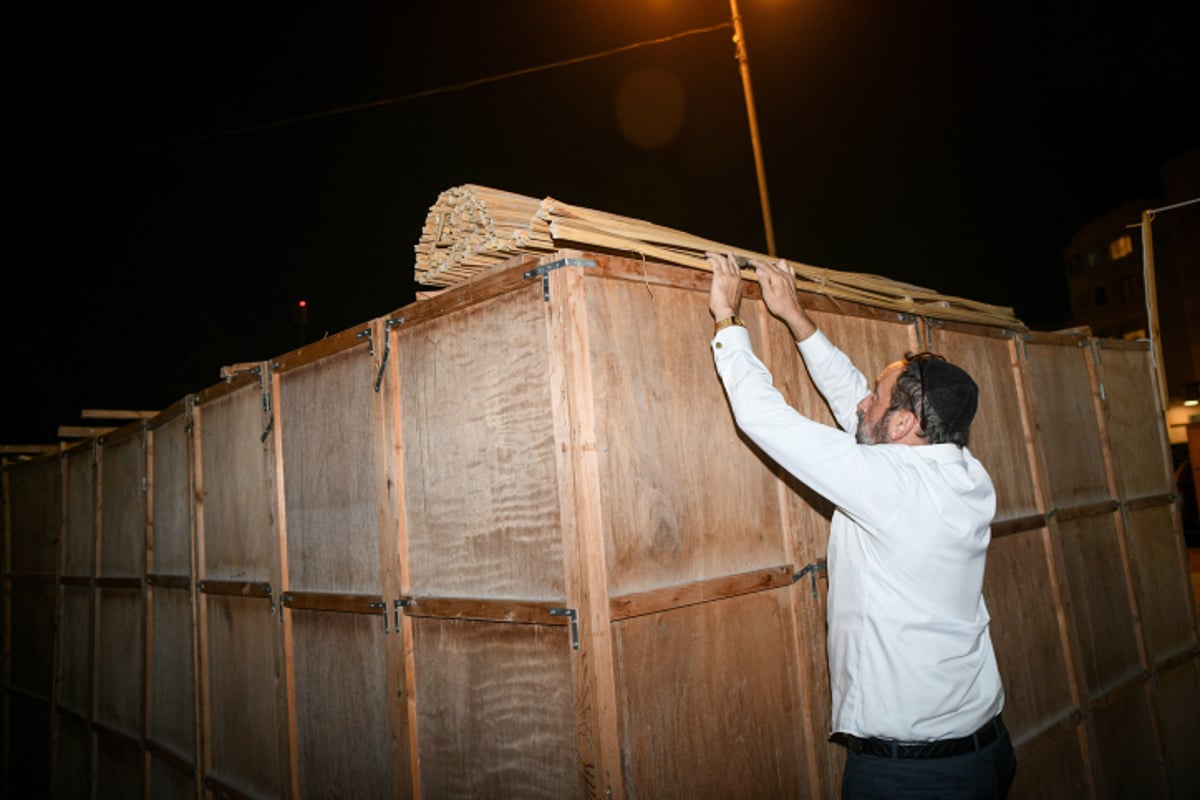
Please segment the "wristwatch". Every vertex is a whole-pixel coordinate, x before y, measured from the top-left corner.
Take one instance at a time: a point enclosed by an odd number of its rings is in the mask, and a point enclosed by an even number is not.
[[[724,319],[716,321],[714,328],[714,335],[718,332],[730,326],[738,326],[745,327],[744,322],[736,315],[734,315]]]

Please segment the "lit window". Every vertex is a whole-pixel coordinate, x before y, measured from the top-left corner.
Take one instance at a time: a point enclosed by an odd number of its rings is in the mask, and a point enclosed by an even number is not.
[[[1136,340],[1147,339],[1146,329],[1140,328],[1123,333],[1123,339],[1128,340]]]
[[[1133,252],[1131,235],[1126,234],[1109,243],[1109,251],[1110,259],[1114,261],[1119,260]]]

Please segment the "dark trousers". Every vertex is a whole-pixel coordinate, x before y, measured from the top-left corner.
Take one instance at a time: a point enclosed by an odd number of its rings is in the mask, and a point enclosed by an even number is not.
[[[1015,775],[1016,758],[1008,732],[1002,726],[996,739],[981,749],[960,755],[940,758],[895,758],[848,751],[842,787],[842,800],[1004,800]]]

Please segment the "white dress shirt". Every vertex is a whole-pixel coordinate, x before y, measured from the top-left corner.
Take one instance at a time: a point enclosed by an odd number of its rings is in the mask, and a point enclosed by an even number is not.
[[[862,373],[819,331],[797,346],[816,385],[829,404],[842,430],[812,421],[788,405],[774,386],[769,372],[753,353],[747,329],[732,325],[713,338],[714,359],[739,428],[774,461],[835,505],[827,556],[829,586],[827,615],[833,732],[910,741],[928,741],[969,735],[1002,710],[1004,695],[992,645],[982,585],[996,497],[988,472],[968,450],[951,444],[914,446],[898,444],[860,445],[854,439],[857,404],[871,391]]]

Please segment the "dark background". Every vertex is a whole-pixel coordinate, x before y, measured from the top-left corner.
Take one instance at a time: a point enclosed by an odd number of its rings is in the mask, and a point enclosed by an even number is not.
[[[729,22],[727,0],[445,0],[422,3],[72,3],[8,10],[4,35],[3,229],[6,252],[0,316],[0,444],[53,443],[59,425],[78,425],[82,408],[158,409],[218,382],[222,365],[268,358],[401,307],[415,297],[413,249],[429,209],[443,190],[468,182],[627,215],[747,249],[766,250],[744,99],[728,27],[466,88],[430,91]],[[983,3],[960,0],[741,0],[779,255],[808,264],[887,277],[1010,308],[1032,328],[1053,329],[1069,322],[1061,252],[1080,225],[1130,199],[1158,197],[1161,162],[1200,143],[1196,30],[1178,4]],[[648,74],[667,87],[644,108],[625,113],[631,80]],[[300,298],[310,303],[307,327],[297,328],[292,308]]]

